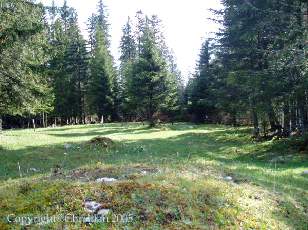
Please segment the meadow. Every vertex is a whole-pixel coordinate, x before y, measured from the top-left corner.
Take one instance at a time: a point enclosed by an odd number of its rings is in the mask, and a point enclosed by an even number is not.
[[[70,126],[32,130],[13,130],[3,131],[0,136],[0,229],[19,229],[21,217],[54,216],[87,216],[84,206],[85,200],[95,200],[108,210],[108,221],[98,222],[82,219],[78,221],[48,221],[24,222],[24,229],[245,229],[308,229],[308,176],[302,173],[308,169],[308,152],[299,152],[290,139],[285,139],[262,142],[256,142],[251,139],[251,129],[246,127],[235,128],[221,125],[197,125],[186,123],[168,124],[150,128],[140,123],[116,123],[100,125]],[[114,142],[105,144],[89,142],[91,139],[99,136],[110,138]],[[98,183],[97,178],[116,178],[115,183]],[[130,217],[124,220],[116,220],[117,215]]]

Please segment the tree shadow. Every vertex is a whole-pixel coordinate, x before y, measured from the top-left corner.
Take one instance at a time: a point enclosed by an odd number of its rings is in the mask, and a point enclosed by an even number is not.
[[[86,137],[107,135],[114,134],[124,134],[129,133],[133,134],[142,133],[153,132],[152,130],[147,127],[131,127],[127,128],[124,130],[122,126],[121,127],[115,128],[110,129],[110,127],[104,127],[98,128],[88,132],[80,132],[60,133],[49,133],[49,131],[44,132],[48,135],[58,137],[72,138],[79,137]]]
[[[260,143],[253,143],[249,138],[250,129],[239,129],[221,130],[218,126],[214,129],[207,133],[199,133],[194,131],[183,134],[177,134],[168,138],[142,139],[142,135],[138,140],[127,140],[116,143],[114,147],[106,148],[95,145],[89,145],[88,142],[82,142],[72,143],[70,148],[66,149],[62,144],[56,144],[41,146],[27,146],[22,149],[16,150],[0,149],[0,181],[4,181],[10,178],[27,177],[49,173],[52,168],[59,167],[65,170],[70,170],[89,165],[94,165],[100,162],[117,166],[139,164],[168,167],[176,166],[183,167],[189,164],[194,167],[202,160],[210,162],[214,161],[218,163],[215,167],[223,175],[232,175],[235,179],[239,178],[243,178],[253,183],[258,185],[271,192],[274,190],[284,193],[291,197],[302,196],[307,193],[308,187],[308,178],[298,175],[284,173],[285,170],[290,170],[303,167],[307,167],[307,158],[303,159],[297,159],[291,164],[273,164],[268,162],[266,157],[269,152],[280,149],[278,141],[265,146]],[[116,134],[134,133],[138,134],[155,132],[161,130],[149,129],[146,127],[133,127],[131,128],[121,129],[115,128],[103,131],[97,130],[85,133],[73,133],[63,134],[51,133],[45,132],[49,135],[53,135],[63,137],[76,137],[82,135],[86,136]],[[308,199],[301,197],[304,206],[308,204]],[[301,218],[305,218],[303,212],[298,214]],[[293,206],[292,202],[285,205]],[[202,167],[208,167],[205,163]],[[21,169],[19,172],[19,165]]]
[[[129,124],[125,123],[110,123],[98,124],[80,125],[74,125],[58,126],[53,128],[43,129],[39,129],[38,132],[46,132],[44,131],[53,132],[59,132],[76,130],[80,130],[92,128],[97,129],[102,129],[109,128],[107,129],[113,128],[111,129],[122,128],[123,130],[123,127],[127,128],[131,128],[138,127],[143,124],[141,123],[137,123],[130,123]]]
[[[65,149],[63,144],[57,144],[41,146],[28,146],[23,149],[15,150],[8,150],[4,149],[0,150],[1,170],[1,179],[18,177],[19,174],[17,168],[18,162],[28,168],[43,168],[43,172],[50,171],[50,168],[58,164],[66,163],[66,168],[70,169],[95,162],[102,161],[112,164],[131,163],[143,163],[160,164],[166,162],[177,164],[181,164],[191,159],[200,159],[210,161],[216,161],[229,171],[233,167],[237,167],[237,173],[249,175],[255,180],[260,180],[263,184],[267,177],[272,181],[270,174],[274,171],[278,173],[287,170],[304,167],[307,165],[307,159],[298,159],[293,161],[292,164],[275,164],[266,160],[260,155],[264,155],[274,147],[270,147],[256,151],[252,153],[243,152],[235,152],[244,145],[254,148],[258,144],[252,143],[246,143],[246,139],[236,138],[232,138],[232,135],[245,135],[246,131],[236,131],[232,130],[226,131],[214,131],[210,133],[191,133],[181,134],[168,138],[128,140],[119,142],[115,149],[107,149],[97,146],[92,146],[85,142],[72,143],[71,149]],[[113,129],[102,132],[96,131],[85,133],[57,134],[48,134],[53,136],[68,137],[89,136],[125,133],[139,134],[152,132],[154,130],[141,128],[131,130],[121,130]],[[302,189],[307,187],[304,182],[308,182],[306,178],[299,177],[295,178],[291,175],[286,175],[283,182],[291,181]],[[257,174],[260,171],[262,175]]]

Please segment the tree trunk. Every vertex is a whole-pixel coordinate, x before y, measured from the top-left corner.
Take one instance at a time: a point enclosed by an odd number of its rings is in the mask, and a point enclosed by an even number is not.
[[[42,116],[42,118],[43,128],[47,127],[45,125],[45,115],[43,111]]]
[[[304,133],[308,132],[308,91],[305,91],[305,97],[303,103],[303,118],[304,116],[303,121],[304,129]]]
[[[306,108],[305,103],[306,102],[302,101],[301,100],[299,108],[300,114],[300,120],[301,118],[300,126],[301,126],[300,128],[302,133],[308,132],[307,131],[308,127],[308,123],[307,108],[306,110],[305,106]]]
[[[3,122],[1,114],[0,116],[0,132],[1,134],[3,128],[2,125],[3,127]]]
[[[260,132],[258,117],[257,113],[254,108],[252,111],[252,119],[254,128],[253,132],[253,136],[255,137],[259,137],[260,133]]]
[[[150,127],[155,127],[156,126],[156,122],[155,118],[152,117],[154,116],[150,117],[149,121],[150,125]]]
[[[101,119],[100,123],[103,124],[104,124],[104,115],[101,115]]]
[[[236,127],[237,125],[237,123],[236,112],[232,112],[231,115],[231,121],[233,126]]]
[[[32,122],[34,131],[35,133],[36,129],[35,119],[32,119]]]
[[[285,135],[289,135],[290,131],[290,122],[291,116],[290,111],[290,107],[288,102],[287,101],[284,105],[283,118],[283,127],[284,133]]]
[[[270,130],[273,131],[279,130],[280,125],[277,119],[274,111],[272,106],[270,105],[269,105],[267,113],[270,124]]]
[[[21,126],[23,130],[25,127],[25,123],[24,125],[25,121],[23,117],[21,120]]]
[[[290,113],[291,111],[290,118],[290,131],[292,132],[296,130],[297,124],[296,107],[296,103],[295,105],[294,100],[292,104],[291,102],[291,106]]]

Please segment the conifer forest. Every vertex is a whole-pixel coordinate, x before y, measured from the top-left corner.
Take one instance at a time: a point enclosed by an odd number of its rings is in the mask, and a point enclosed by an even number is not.
[[[0,0],[0,229],[304,229],[308,228],[308,10],[306,0],[215,0],[221,7],[204,9],[203,24],[188,25],[197,29],[216,25],[218,30],[204,35],[195,62],[191,53],[187,53],[186,58],[194,62],[194,67],[186,73],[168,37],[167,20],[162,20],[159,11],[154,14],[145,13],[142,9],[136,10],[135,15],[124,15],[127,22],[121,26],[121,37],[114,38],[112,13],[118,8],[108,6],[108,0],[94,0],[96,8],[82,25],[79,15],[84,13],[73,7],[78,1],[56,0],[45,1],[27,0]],[[177,4],[174,0],[173,8],[168,9],[169,19],[176,20]],[[117,0],[119,9],[134,4],[135,0]],[[186,25],[178,22],[181,32],[177,37],[196,36],[185,31]],[[188,11],[181,17],[189,23],[194,13]],[[188,5],[199,4],[200,0],[190,1],[182,0]],[[190,40],[178,47],[190,46]],[[115,52],[114,47],[117,38],[119,43]],[[154,0],[139,0],[153,4]]]

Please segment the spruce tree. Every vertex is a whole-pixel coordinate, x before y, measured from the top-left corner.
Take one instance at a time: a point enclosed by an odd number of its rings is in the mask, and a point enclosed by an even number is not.
[[[110,47],[110,38],[109,29],[108,18],[107,7],[103,4],[103,0],[99,0],[98,4],[97,17],[96,22],[97,26],[102,27],[100,28],[104,31],[106,43],[107,46]]]
[[[65,72],[68,76],[68,86],[69,88],[67,98],[66,108],[68,111],[68,115],[73,117],[77,117],[80,122],[85,115],[85,90],[87,82],[88,76],[87,77],[88,71],[88,60],[86,48],[86,43],[81,35],[77,23],[77,19],[71,22],[70,27],[68,31],[69,39],[68,45],[64,55],[65,67],[64,65]]]
[[[90,43],[91,51],[90,56],[91,56],[89,72],[89,85],[87,89],[88,106],[91,114],[97,114],[100,118],[104,117],[110,120],[117,120],[119,116],[120,104],[121,104],[120,89],[120,83],[117,72],[114,66],[114,61],[110,51],[110,40],[108,18],[106,7],[101,0],[98,3],[97,13],[92,15],[89,21]]]
[[[54,117],[59,117],[63,119],[68,123],[79,123],[84,120],[86,114],[85,97],[85,92],[88,75],[88,57],[86,47],[86,43],[81,34],[77,20],[77,14],[74,9],[68,7],[66,1],[64,4],[59,10],[59,15],[54,15],[55,21],[51,21],[50,27],[54,29],[50,39],[52,47],[52,59],[50,62],[50,75],[53,80],[53,86],[55,97],[55,104],[54,102],[55,109],[53,113]]]
[[[1,1],[0,25],[1,29],[0,40],[0,107],[0,126],[2,126],[2,115],[28,115],[43,111],[48,111],[50,108],[51,95],[47,77],[45,76],[44,66],[48,59],[48,55],[44,51],[48,49],[46,37],[47,31],[45,30],[44,11],[42,5],[35,4],[29,1],[11,1]]]
[[[194,79],[194,84],[190,97],[191,104],[190,107],[191,112],[194,116],[194,121],[199,122],[205,121],[206,116],[208,116],[210,111],[208,111],[209,109],[209,105],[208,107],[209,100],[208,96],[209,92],[208,88],[209,82],[209,67],[210,61],[209,42],[205,41],[202,46],[196,72]]]
[[[225,8],[221,11],[215,11],[219,16],[223,16],[223,29],[217,34],[218,38],[215,55],[215,78],[214,85],[209,88],[217,93],[216,107],[221,111],[226,112],[233,117],[240,117],[249,111],[253,122],[255,135],[258,136],[261,126],[266,136],[268,127],[273,135],[288,135],[292,130],[299,129],[303,132],[307,129],[307,101],[305,97],[307,83],[305,75],[305,55],[304,41],[307,34],[307,18],[304,13],[307,9],[307,4],[302,1],[290,1],[286,0],[278,1],[237,1],[227,0],[223,2]]]
[[[172,82],[166,61],[164,59],[155,39],[154,32],[151,28],[149,19],[145,17],[145,25],[140,32],[141,35],[139,47],[139,55],[132,68],[132,78],[129,84],[129,94],[131,102],[140,117],[145,118],[150,122],[150,125],[155,125],[156,120],[154,116],[168,107],[168,106],[173,104],[174,92],[172,87],[171,87],[174,82]]]
[[[137,47],[134,36],[132,24],[130,19],[129,17],[127,22],[124,26],[122,30],[122,35],[120,43],[120,49],[121,53],[120,60],[121,61],[120,66],[120,81],[119,85],[120,89],[121,101],[120,109],[122,114],[122,116],[132,116],[133,111],[131,108],[131,104],[129,100],[128,91],[129,82],[131,81],[132,77],[132,66],[136,58],[137,54]]]
[[[101,27],[97,26],[96,31],[96,37],[95,35],[96,44],[94,49],[93,56],[90,63],[90,75],[87,93],[88,97],[88,101],[91,113],[94,113],[100,117],[108,118],[114,115],[114,87],[113,87],[115,75],[112,58],[110,54],[107,46],[104,32]]]

